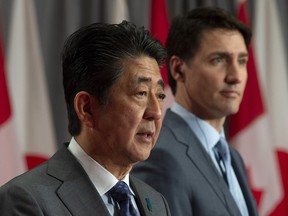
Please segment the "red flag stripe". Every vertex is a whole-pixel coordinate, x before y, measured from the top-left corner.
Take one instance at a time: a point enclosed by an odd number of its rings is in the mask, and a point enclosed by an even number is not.
[[[27,167],[29,170],[46,161],[47,160],[49,159],[45,156],[43,156],[32,154],[26,154],[25,156],[27,163]]]
[[[0,125],[2,125],[11,115],[11,110],[7,87],[5,74],[4,71],[4,61],[3,52],[2,43],[0,43],[0,99],[1,103],[0,118]]]
[[[245,91],[243,97],[241,105],[240,105],[238,113],[234,115],[231,115],[229,123],[229,138],[232,138],[241,131],[254,121],[259,116],[264,113],[264,107],[262,98],[259,84],[257,74],[257,69],[255,65],[254,54],[251,45],[248,50],[249,58],[248,63],[247,61],[248,78]],[[241,21],[248,25],[250,25],[246,9],[246,3],[242,3],[239,7],[239,11],[238,16]]]
[[[152,35],[156,38],[164,45],[165,45],[168,33],[169,26],[167,14],[166,4],[165,0],[154,0],[152,1],[151,2],[151,13],[150,28]],[[165,64],[161,70],[161,72],[165,85],[168,85],[168,80],[166,70],[166,66]]]

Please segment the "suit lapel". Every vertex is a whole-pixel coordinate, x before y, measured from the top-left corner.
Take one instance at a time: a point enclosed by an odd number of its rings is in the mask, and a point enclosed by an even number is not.
[[[143,188],[144,187],[139,186],[139,185],[133,176],[130,176],[130,185],[136,196],[135,199],[137,204],[138,210],[139,208],[140,215],[146,216],[150,215],[152,216],[153,210],[153,204],[155,203],[151,203],[150,197],[148,191]]]
[[[216,169],[214,164],[210,157],[205,151],[201,145],[201,144],[192,132],[191,131],[187,147],[187,155],[194,164],[195,166],[204,177],[208,183],[213,189],[218,196],[221,201],[226,205],[225,197],[229,191],[223,179],[220,175]]]
[[[242,192],[246,203],[249,214],[250,215],[257,215],[256,211],[255,213],[256,206],[252,205],[256,203],[254,203],[253,195],[251,193],[250,188],[248,182],[246,178],[245,170],[242,169],[245,167],[237,153],[234,149],[230,148],[231,156],[231,161],[233,169],[237,178]],[[241,165],[242,163],[242,167]]]
[[[168,205],[166,201],[162,196],[162,195],[146,184],[138,179],[130,175],[130,185],[136,196],[135,199],[141,216],[153,216],[166,215],[170,215],[170,213]]]
[[[179,116],[168,110],[166,114],[167,120],[163,122],[168,128],[173,128],[173,132],[180,143],[181,143],[187,147],[187,156],[192,162],[199,171],[204,177],[208,183],[215,192],[219,198],[227,208],[231,215],[239,215],[240,213],[236,204],[224,180],[218,172],[212,160],[209,155],[205,150],[196,136],[191,130],[184,120],[179,117]]]
[[[71,213],[72,215],[77,216],[85,215],[102,216],[110,216],[110,215],[102,199],[82,167],[77,161],[71,153],[65,148],[64,148],[52,157],[54,158],[49,161],[48,170],[48,174],[54,177],[63,182],[59,188],[56,192],[61,200]]]

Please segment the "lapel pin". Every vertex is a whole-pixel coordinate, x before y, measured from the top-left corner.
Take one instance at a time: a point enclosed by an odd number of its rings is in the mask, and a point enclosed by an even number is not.
[[[148,210],[152,212],[152,206],[149,198],[147,198],[149,197],[145,198],[147,205]]]

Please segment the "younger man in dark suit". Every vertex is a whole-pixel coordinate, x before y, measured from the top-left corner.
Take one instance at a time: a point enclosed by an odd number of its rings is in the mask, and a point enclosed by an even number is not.
[[[234,17],[222,9],[207,7],[195,9],[184,15],[176,18],[172,23],[166,44],[168,55],[167,63],[169,83],[175,98],[175,102],[165,115],[162,128],[156,146],[152,151],[148,160],[135,167],[135,174],[166,196],[173,216],[214,216],[218,215],[225,216],[252,216],[257,215],[256,205],[248,184],[243,161],[238,152],[227,144],[223,130],[223,125],[227,116],[237,112],[242,98],[247,79],[247,70],[246,65],[248,58],[248,48],[251,37],[251,31]]]
[[[163,62],[166,54],[161,44],[157,41],[145,30],[125,21],[120,24],[114,25],[96,23],[82,28],[70,36],[66,42],[63,54],[63,82],[68,112],[69,124],[69,131],[73,138],[49,160],[36,168],[10,181],[0,189],[0,216],[22,215],[79,216],[106,216],[110,215],[133,216],[145,215],[164,216],[170,215],[169,209],[163,196],[141,181],[129,175],[130,170],[136,162],[147,159],[158,137],[162,121],[162,104],[164,97],[164,87],[159,68]]]

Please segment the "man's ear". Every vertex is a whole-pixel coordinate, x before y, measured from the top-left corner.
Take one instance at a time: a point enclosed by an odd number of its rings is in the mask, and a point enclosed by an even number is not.
[[[180,57],[173,55],[170,60],[169,65],[170,63],[170,69],[172,77],[177,81],[184,82],[185,79],[184,66],[185,63]]]
[[[77,93],[74,99],[74,108],[78,117],[80,121],[83,126],[85,125],[86,127],[91,128],[94,126],[95,120],[93,117],[93,108],[95,111],[96,102],[96,98],[92,96],[92,95],[85,91],[81,91]]]

